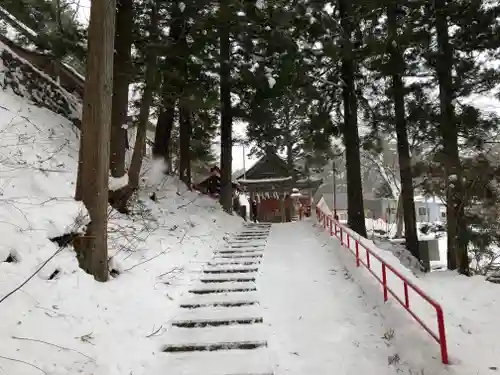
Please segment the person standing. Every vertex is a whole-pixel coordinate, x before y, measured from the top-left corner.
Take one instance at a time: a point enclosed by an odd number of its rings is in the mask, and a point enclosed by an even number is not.
[[[251,222],[252,220],[255,224],[257,221],[257,203],[255,199],[253,199],[251,205]]]

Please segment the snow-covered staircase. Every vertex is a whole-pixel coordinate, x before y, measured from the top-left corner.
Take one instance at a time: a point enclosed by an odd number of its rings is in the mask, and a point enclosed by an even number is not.
[[[189,291],[189,296],[181,302],[182,313],[173,321],[163,350],[168,357],[166,373],[178,375],[273,375],[273,365],[267,345],[267,327],[264,323],[258,297],[255,279],[262,260],[267,238],[270,230],[270,224],[245,224],[244,229],[238,234],[232,237],[224,248],[215,251],[214,256],[206,265],[199,280]]]

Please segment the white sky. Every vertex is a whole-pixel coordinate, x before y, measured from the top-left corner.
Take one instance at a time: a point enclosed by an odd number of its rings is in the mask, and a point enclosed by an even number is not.
[[[233,147],[233,171],[243,168],[244,164],[247,169],[257,160],[251,159],[247,156],[249,152],[249,148],[244,149],[241,145],[237,145]],[[90,0],[79,0],[78,5],[78,15],[80,20],[84,23],[88,23],[90,15]],[[243,136],[245,132],[245,125],[240,123],[235,123],[233,127],[234,129],[234,135],[238,137]]]

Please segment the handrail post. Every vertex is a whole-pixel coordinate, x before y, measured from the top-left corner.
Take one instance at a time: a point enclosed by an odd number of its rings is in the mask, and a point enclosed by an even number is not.
[[[384,302],[387,302],[388,298],[388,293],[387,280],[387,276],[386,267],[385,263],[382,263],[382,276],[383,286]]]
[[[341,226],[340,229],[340,240],[341,246],[344,246],[343,241],[343,230]]]
[[[439,337],[439,342],[441,350],[442,363],[447,365],[449,362],[447,345],[445,329],[443,312],[441,306],[437,305],[439,306],[435,306],[436,308],[437,318]]]
[[[330,236],[334,235],[333,234],[332,230],[333,224],[333,219],[331,219],[330,222]]]
[[[347,248],[350,249],[350,237],[349,233],[346,233],[347,237]]]
[[[408,289],[408,285],[403,279],[404,290],[405,300],[405,304],[406,308],[409,308],[409,296]]]
[[[356,240],[355,246],[356,256],[356,266],[359,267],[360,267],[360,263],[359,250],[359,241]]]

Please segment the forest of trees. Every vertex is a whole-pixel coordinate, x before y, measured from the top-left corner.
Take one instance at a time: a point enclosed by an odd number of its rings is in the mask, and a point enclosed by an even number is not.
[[[102,282],[108,278],[106,234],[108,201],[124,213],[134,190],[139,188],[141,166],[146,147],[146,131],[150,121],[156,122],[152,156],[165,161],[165,173],[177,173],[180,180],[190,186],[194,161],[217,162],[212,149],[214,138],[220,134],[221,204],[225,211],[232,212],[232,128],[235,121],[247,122],[247,141],[257,145],[256,155],[270,149],[287,155],[288,164],[304,159],[306,167],[331,164],[335,139],[341,139],[348,195],[348,226],[366,237],[363,202],[362,155],[370,155],[375,161],[384,151],[384,144],[392,143],[397,151],[398,181],[388,194],[400,201],[407,249],[418,258],[418,244],[414,201],[415,189],[442,198],[447,207],[448,267],[470,275],[470,248],[484,252],[500,241],[497,179],[500,175],[496,143],[499,121],[495,114],[482,112],[465,99],[476,93],[499,97],[500,70],[490,63],[498,58],[500,43],[500,3],[486,0],[333,0],[254,0],[92,0],[89,26],[79,23],[73,0],[2,0],[2,6],[39,35],[35,38],[23,34],[24,41],[53,54],[55,59],[72,65],[86,76],[79,169],[76,196],[89,210],[91,222],[80,250],[86,257],[82,266]],[[128,173],[128,187],[108,193],[108,175],[119,179]],[[130,113],[136,131],[135,144],[128,145],[127,128]],[[139,101],[129,97],[131,84],[140,92]],[[134,153],[130,165],[126,163],[127,149]]]

